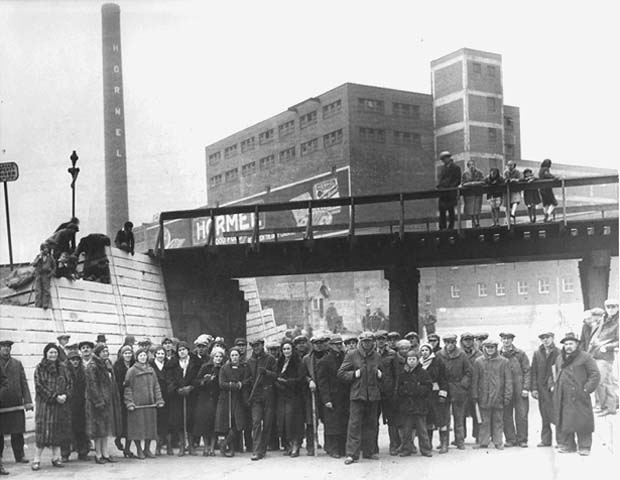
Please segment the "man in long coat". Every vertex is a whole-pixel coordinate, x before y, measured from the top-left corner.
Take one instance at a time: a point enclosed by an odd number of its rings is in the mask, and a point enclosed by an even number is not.
[[[600,374],[595,361],[591,355],[579,349],[579,340],[574,334],[569,333],[560,341],[563,345],[562,351],[556,360],[555,366],[557,373],[557,379],[554,386],[554,403],[555,425],[561,432],[563,445],[558,451],[562,453],[570,453],[578,450],[580,455],[586,456],[590,454],[592,442],[592,434],[594,430],[594,420],[590,395],[594,392],[600,381]]]
[[[73,389],[70,399],[72,435],[72,441],[64,443],[61,447],[61,451],[63,462],[68,461],[72,450],[77,451],[79,460],[87,460],[89,445],[88,436],[86,435],[85,414],[85,394],[86,386],[85,371],[79,351],[76,348],[72,349],[67,349],[67,369],[68,373],[71,377]]]
[[[364,458],[376,460],[380,457],[374,452],[374,443],[377,426],[377,414],[378,404],[381,398],[380,389],[381,379],[383,375],[381,359],[374,348],[374,333],[366,331],[360,334],[358,349],[347,353],[338,371],[337,378],[344,382],[350,384],[349,407],[350,412],[347,433],[345,465],[351,464],[359,459],[360,449]]]
[[[384,375],[380,386],[381,394],[381,400],[379,406],[379,412],[383,418],[383,425],[388,424],[389,446],[389,451],[390,455],[396,455],[401,444],[398,424],[398,406],[395,404],[396,400],[395,395],[397,384],[397,365],[396,352],[387,346],[387,336],[388,332],[384,330],[380,330],[375,333],[376,345],[376,349],[381,359]],[[378,419],[377,436],[375,439],[375,450],[378,454],[378,450],[379,417]]]
[[[11,357],[11,349],[13,342],[9,340],[0,341],[0,366],[7,378],[8,384],[7,388],[2,391],[0,417],[0,459],[4,450],[4,434],[11,434],[11,444],[15,459],[17,463],[29,463],[24,454],[25,411],[33,410],[33,404],[23,365],[19,360]]]
[[[443,164],[439,171],[437,189],[444,189],[453,188],[460,185],[462,177],[460,167],[454,163],[452,156],[448,150],[440,153],[439,157]],[[449,229],[454,229],[455,217],[455,209],[458,199],[456,190],[441,193],[438,199],[439,217],[439,227],[442,231],[447,225]],[[446,214],[448,217],[448,226],[447,223]]]
[[[469,361],[473,368],[474,363],[476,359],[482,356],[482,352],[474,347],[474,334],[466,332],[460,336],[461,347],[462,351],[466,354]],[[472,417],[472,434],[476,441],[476,443],[478,439],[479,425],[476,418],[475,405],[472,398],[472,391],[471,389],[465,406],[464,429],[464,437],[467,438],[467,432],[466,423],[467,417]]]
[[[0,366],[0,409],[3,408],[2,399],[8,387],[8,380],[3,370]],[[8,475],[9,473],[4,467],[2,463],[2,459],[0,455],[0,475]]]
[[[504,408],[504,432],[506,441],[505,447],[520,446],[524,448],[528,446],[528,420],[529,404],[530,378],[530,362],[525,352],[513,346],[514,333],[500,333],[502,344],[500,354],[509,361],[513,383],[513,395],[511,404]]]
[[[305,385],[302,389],[302,394],[304,398],[305,421],[306,447],[308,456],[315,456],[315,444],[314,440],[315,434],[315,429],[318,424],[319,418],[322,418],[322,410],[318,401],[318,391],[316,379],[316,366],[318,362],[327,352],[327,343],[328,338],[324,336],[318,335],[311,338],[312,349],[308,354],[303,357],[303,361],[305,376]],[[315,409],[313,410],[313,396]]]
[[[346,384],[337,379],[337,372],[345,357],[342,337],[338,335],[332,335],[329,341],[329,352],[317,362],[317,368],[316,375],[320,401],[323,407],[324,416],[325,442],[324,448],[327,454],[334,458],[339,458],[345,455],[346,433],[349,414],[349,390]]]
[[[538,335],[542,345],[534,352],[532,359],[531,372],[531,394],[533,398],[538,400],[539,409],[542,420],[541,441],[537,447],[548,447],[552,445],[552,437],[551,424],[553,420],[553,396],[552,392],[554,380],[553,369],[557,358],[560,352],[554,343],[554,334],[551,332],[545,332]],[[556,428],[555,435],[557,444],[561,443],[560,433],[558,428]]]

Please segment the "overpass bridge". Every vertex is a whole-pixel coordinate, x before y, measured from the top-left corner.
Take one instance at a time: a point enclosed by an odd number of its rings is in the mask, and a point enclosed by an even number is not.
[[[484,226],[488,213],[482,215],[482,227],[471,229],[459,211],[455,230],[438,230],[436,217],[419,217],[419,203],[435,199],[443,192],[456,191],[460,202],[462,194],[485,194],[498,189],[486,186],[323,199],[281,203],[242,205],[167,212],[161,214],[157,254],[161,259],[173,326],[185,320],[182,305],[198,303],[204,307],[198,318],[211,331],[219,331],[229,338],[244,334],[245,307],[235,279],[246,277],[371,270],[383,270],[389,283],[389,308],[391,328],[400,331],[418,330],[418,300],[419,268],[487,263],[577,259],[585,308],[602,304],[608,292],[610,257],[618,255],[618,203],[617,199],[605,203],[571,202],[567,190],[577,187],[618,184],[618,175],[506,184],[501,192],[554,188],[560,203],[554,221],[546,223],[522,223],[522,214],[516,224],[506,215],[504,227]],[[173,219],[206,219],[208,233],[205,245],[182,248],[161,248],[165,223]],[[251,227],[230,232],[217,232],[218,221],[232,217],[245,219],[235,225]],[[382,204],[386,219],[379,221],[364,221],[367,207]],[[330,224],[330,212],[348,212],[348,224]],[[292,217],[296,220],[293,224],[282,221]]]

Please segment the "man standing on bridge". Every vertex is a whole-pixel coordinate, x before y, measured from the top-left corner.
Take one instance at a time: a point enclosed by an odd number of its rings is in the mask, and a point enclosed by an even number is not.
[[[461,182],[462,175],[460,167],[453,162],[452,155],[447,151],[442,151],[439,157],[443,164],[439,173],[437,189],[446,189],[458,187]],[[449,218],[448,229],[454,229],[455,217],[455,208],[457,205],[458,199],[456,191],[442,192],[438,198],[439,216],[439,226],[440,230],[446,229],[446,213]]]

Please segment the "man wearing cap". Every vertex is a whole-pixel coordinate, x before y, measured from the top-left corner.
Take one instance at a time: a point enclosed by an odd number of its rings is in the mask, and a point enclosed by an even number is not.
[[[8,380],[2,368],[0,366],[0,409],[3,408],[2,400],[8,388]],[[9,475],[9,473],[4,467],[2,462],[2,458],[0,455],[0,475]]]
[[[349,390],[346,385],[337,378],[337,373],[345,357],[342,337],[336,334],[331,336],[329,342],[329,351],[317,363],[316,375],[320,401],[323,407],[323,415],[325,434],[325,443],[324,447],[327,454],[334,458],[339,458],[345,455],[346,434],[349,415]]]
[[[235,347],[239,350],[241,363],[246,363],[247,359],[247,342],[245,338],[239,337],[234,340],[234,347]]]
[[[343,336],[343,341],[345,348],[345,353],[347,353],[351,351],[355,351],[357,348],[358,343],[358,339],[355,335],[349,334],[347,334]]]
[[[394,331],[387,333],[387,343],[388,347],[395,351],[396,351],[396,343],[400,340],[400,336],[399,332]]]
[[[303,395],[304,396],[306,443],[307,455],[312,456],[315,454],[314,434],[315,422],[318,426],[318,419],[322,417],[322,410],[318,395],[316,379],[316,366],[318,362],[327,352],[327,337],[320,334],[311,337],[312,349],[302,360],[304,369],[306,384]],[[312,406],[313,396],[315,408],[314,413]]]
[[[293,338],[293,345],[295,349],[295,355],[296,353],[301,361],[310,351],[310,346],[307,337],[303,335],[298,335]]]
[[[583,315],[583,324],[580,339],[581,340],[580,347],[583,351],[589,352],[590,339],[594,331],[602,322],[605,311],[601,308],[597,307],[590,310],[586,310]],[[597,407],[600,407],[597,401]]]
[[[67,358],[67,356],[66,347],[69,341],[70,337],[70,335],[66,334],[61,334],[57,336],[58,344],[58,360],[61,362],[66,362]]]
[[[252,442],[253,452],[251,460],[255,461],[264,458],[274,421],[276,405],[275,400],[274,382],[277,376],[276,359],[265,351],[263,338],[251,341],[252,354],[247,361],[251,387],[248,402],[250,406],[252,426]]]
[[[512,400],[512,388],[513,384],[508,360],[498,354],[498,342],[487,339],[483,344],[483,355],[477,358],[473,365],[472,394],[473,401],[478,405],[482,422],[479,429],[478,444],[473,448],[487,448],[491,439],[496,449],[503,450],[503,410]]]
[[[474,335],[474,347],[482,353],[483,353],[482,343],[489,337],[488,333],[478,333]]]
[[[466,354],[469,361],[473,368],[475,360],[483,355],[479,350],[474,347],[474,334],[466,332],[461,334],[460,341],[461,350]],[[467,432],[466,421],[467,417],[472,417],[472,434],[475,439],[478,440],[479,425],[476,418],[475,404],[472,398],[472,391],[470,390],[465,406],[464,427],[464,438],[467,438]]]
[[[503,417],[504,424],[505,444],[506,447],[519,446],[526,448],[528,439],[528,428],[529,394],[531,382],[530,373],[530,363],[526,353],[515,347],[513,343],[515,335],[509,332],[500,333],[502,345],[499,354],[508,360],[511,370],[511,374],[513,383],[512,400],[510,404],[504,408]]]
[[[28,463],[24,456],[25,410],[30,412],[34,409],[23,365],[20,361],[11,356],[12,340],[0,341],[0,368],[7,377],[7,386],[0,401],[3,410],[7,410],[0,414],[0,458],[2,458],[4,447],[4,435],[11,434],[11,445],[16,463]]]
[[[553,420],[553,396],[552,392],[555,379],[553,369],[558,356],[560,352],[554,343],[554,334],[551,332],[543,332],[538,336],[542,343],[537,350],[533,353],[531,368],[531,394],[534,399],[538,400],[539,409],[542,420],[541,441],[537,447],[548,447],[552,445],[552,437],[551,424]],[[561,444],[559,431],[556,427],[556,443]]]
[[[600,381],[600,374],[595,361],[591,355],[579,349],[579,339],[572,333],[568,333],[561,341],[563,348],[555,363],[557,378],[553,390],[555,425],[561,431],[563,445],[557,452],[562,453],[570,453],[578,450],[580,455],[586,456],[590,454],[594,429],[594,419],[590,395],[594,392]]]
[[[208,338],[206,334],[200,334],[194,341],[194,351],[191,353],[200,366],[205,363],[210,359],[208,352],[209,348],[209,342]]]
[[[387,338],[388,332],[384,330],[380,330],[375,333],[376,346],[376,350],[381,359],[383,375],[382,381],[380,385],[381,397],[379,405],[377,421],[377,436],[375,439],[375,453],[379,452],[378,444],[379,422],[379,415],[382,415],[384,425],[388,424],[389,444],[389,449],[390,455],[396,455],[398,449],[401,444],[397,423],[398,417],[397,405],[395,405],[395,395],[398,369],[397,365],[396,352],[387,346]]]
[[[446,374],[448,382],[448,400],[451,407],[454,426],[454,430],[455,444],[459,450],[464,450],[464,426],[465,406],[471,385],[472,373],[472,367],[465,353],[456,346],[457,338],[456,334],[444,335],[444,348],[435,355],[442,360],[446,368]],[[442,449],[446,449],[449,442],[449,431],[440,431],[440,440]],[[444,421],[449,429],[450,422],[449,413],[451,409],[447,409],[448,418]]]
[[[67,462],[72,451],[77,451],[79,460],[87,460],[89,445],[88,436],[86,435],[85,414],[85,399],[86,383],[85,372],[80,353],[76,344],[71,348],[67,348],[67,371],[71,378],[72,382],[72,393],[69,398],[71,413],[71,419],[72,439],[61,445],[61,452],[63,463]]]
[[[619,314],[618,301],[614,299],[607,299],[604,304],[605,308],[605,313],[600,324],[594,330],[590,339],[589,352],[595,360],[601,376],[600,383],[596,390],[595,395],[597,402],[600,406],[600,410],[597,416],[615,415],[617,411],[618,398],[617,385],[613,378],[614,350],[618,348],[619,342],[619,325],[618,320]]]
[[[350,385],[349,404],[349,421],[347,430],[346,455],[345,464],[349,465],[358,460],[361,450],[363,458],[378,459],[378,455],[374,451],[374,440],[376,436],[378,404],[381,398],[380,385],[383,376],[381,359],[374,348],[374,336],[372,332],[366,331],[360,335],[358,348],[354,351],[347,353],[338,371],[337,376],[340,380]]]
[[[441,350],[440,341],[441,339],[439,335],[435,334],[429,334],[427,338],[428,343],[431,347],[434,354],[436,354]]]
[[[447,150],[440,153],[439,158],[443,164],[439,170],[437,189],[446,189],[458,187],[460,185],[462,176],[460,167],[453,162],[452,155]],[[449,218],[448,228],[453,230],[455,221],[455,208],[457,204],[457,193],[456,190],[441,193],[438,198],[439,214],[439,226],[440,230],[446,229],[446,213]]]
[[[162,346],[164,349],[166,357],[165,357],[168,361],[176,357],[176,355],[174,343],[172,339],[167,337],[162,340]]]
[[[419,353],[419,336],[416,331],[412,331],[407,333],[404,337],[404,339],[408,340],[411,344],[411,349],[415,351],[417,353]]]

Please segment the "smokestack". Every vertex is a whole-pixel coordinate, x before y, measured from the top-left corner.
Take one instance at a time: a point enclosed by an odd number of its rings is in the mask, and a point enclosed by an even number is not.
[[[128,204],[126,154],[123,90],[120,24],[120,6],[110,3],[102,5],[102,42],[103,76],[104,122],[105,157],[106,209],[106,229],[109,236],[113,237],[116,231],[129,219]]]

